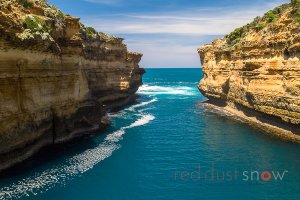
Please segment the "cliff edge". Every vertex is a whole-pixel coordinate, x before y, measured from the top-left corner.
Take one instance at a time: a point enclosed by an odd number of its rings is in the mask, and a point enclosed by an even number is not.
[[[104,117],[107,110],[124,105],[133,100],[136,92],[142,83],[142,77],[144,70],[140,68],[138,64],[143,54],[128,52],[122,38],[96,32],[93,28],[84,26],[79,19],[63,13],[54,6],[49,5],[45,0],[0,0],[0,164],[0,170],[10,167],[28,158],[45,146],[61,143],[99,130],[108,123]]]
[[[210,105],[221,107],[237,115],[252,124],[272,134],[291,141],[300,142],[300,30],[300,0],[292,0],[291,4],[285,4],[268,12],[262,17],[258,17],[252,22],[243,27],[237,29],[223,38],[215,40],[212,44],[203,46],[202,48],[198,49],[203,67],[203,78],[199,85],[200,91],[209,99]]]

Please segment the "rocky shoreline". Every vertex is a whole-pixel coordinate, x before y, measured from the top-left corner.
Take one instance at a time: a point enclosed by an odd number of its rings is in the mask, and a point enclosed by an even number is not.
[[[102,33],[96,32],[93,28],[84,26],[78,18],[63,14],[60,10],[44,1],[30,1],[30,4],[24,4],[26,1],[2,0],[0,10],[0,163],[0,171],[15,165],[29,158],[45,146],[52,146],[72,140],[79,137],[100,131],[109,124],[105,116],[107,111],[121,107],[135,100],[135,94],[142,82],[142,76],[145,71],[138,66],[143,54],[128,51],[123,39]]]
[[[300,131],[300,103],[299,99],[300,95],[300,32],[299,26],[300,20],[300,0],[292,0],[291,4],[285,4],[274,9],[268,12],[262,17],[258,17],[252,22],[242,27],[235,30],[221,39],[214,40],[212,44],[203,46],[198,50],[203,68],[203,78],[199,84],[199,91],[210,100],[209,107],[222,109],[234,114],[246,122],[258,127],[268,133],[286,140],[299,143]]]
[[[241,122],[253,127],[259,130],[268,136],[279,139],[285,141],[300,144],[300,135],[298,134],[298,130],[296,126],[294,127],[290,127],[290,124],[282,122],[281,120],[275,119],[271,116],[243,107],[229,103],[225,102],[221,102],[212,100],[208,100],[203,102],[198,105],[203,108],[208,112],[212,112],[223,117],[225,117],[232,120]]]

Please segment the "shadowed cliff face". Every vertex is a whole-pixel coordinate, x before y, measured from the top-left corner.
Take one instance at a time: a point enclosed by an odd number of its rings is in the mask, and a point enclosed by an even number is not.
[[[141,54],[128,52],[122,38],[115,37],[102,33],[98,33],[93,29],[80,24],[79,19],[61,13],[58,9],[40,1],[34,1],[29,5],[24,5],[18,1],[10,1],[2,0],[0,6],[0,128],[0,170],[7,168],[29,157],[44,146],[60,143],[95,131],[104,127],[107,123],[104,117],[107,109],[112,109],[126,104],[134,99],[134,94],[142,83],[142,77],[144,70],[140,68],[138,64],[141,59]]]
[[[300,116],[300,52],[299,8],[299,1],[293,1],[293,4],[287,4],[270,11],[264,16],[260,18],[256,18],[253,22],[243,27],[236,30],[222,39],[215,40],[211,45],[204,46],[198,50],[200,55],[203,68],[203,78],[198,86],[200,90],[208,99],[225,102],[228,105],[237,110],[245,109],[251,111],[256,111],[261,115],[267,117],[273,121],[284,124],[291,128],[292,132],[299,134]]]

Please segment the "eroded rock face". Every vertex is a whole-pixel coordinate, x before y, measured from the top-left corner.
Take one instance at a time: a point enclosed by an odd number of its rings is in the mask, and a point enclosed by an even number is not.
[[[108,122],[103,118],[108,109],[124,105],[133,100],[135,92],[142,83],[142,77],[144,70],[137,65],[143,56],[139,53],[128,52],[125,44],[123,44],[123,39],[96,32],[92,29],[83,26],[78,19],[61,13],[51,16],[48,12],[48,8],[58,12],[55,8],[37,1],[27,8],[15,1],[7,1],[1,0],[0,15],[0,164],[0,170],[5,169],[28,158],[44,146],[61,143],[66,141],[101,129]],[[24,20],[29,17],[37,18],[39,24],[45,23],[48,31],[42,30],[36,30],[23,24]]]
[[[273,20],[271,13],[267,13],[264,17],[256,19],[256,21],[249,24],[241,29],[237,29],[234,33],[222,39],[215,40],[211,45],[204,46],[198,50],[200,55],[203,68],[203,78],[199,85],[199,89],[205,96],[214,101],[220,101],[236,109],[242,108],[250,111],[254,111],[279,123],[285,124],[285,127],[290,127],[294,134],[300,134],[300,47],[300,28],[295,9],[298,9],[289,4],[273,9],[276,14]]]

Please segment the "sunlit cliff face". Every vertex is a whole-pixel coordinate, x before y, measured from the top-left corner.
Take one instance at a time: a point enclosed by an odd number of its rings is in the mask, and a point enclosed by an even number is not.
[[[0,13],[0,74],[0,159],[1,163],[0,170],[13,165],[29,157],[42,147],[63,142],[103,128],[105,120],[101,120],[108,109],[124,105],[131,101],[142,82],[142,77],[144,70],[139,68],[139,63],[143,54],[128,52],[127,48],[122,39],[102,33],[98,33],[92,28],[80,24],[79,19],[62,13],[56,8],[40,1],[26,6],[13,1],[2,1]]]
[[[217,99],[257,111],[261,112],[274,118],[295,127],[298,132],[297,125],[300,125],[300,102],[298,101],[300,94],[300,67],[299,55],[300,39],[299,24],[295,9],[290,5],[284,5],[269,12],[264,16],[245,26],[236,30],[222,39],[214,41],[211,45],[207,45],[199,49],[199,52],[203,66],[203,78],[199,84],[199,88],[202,93],[210,99]]]

